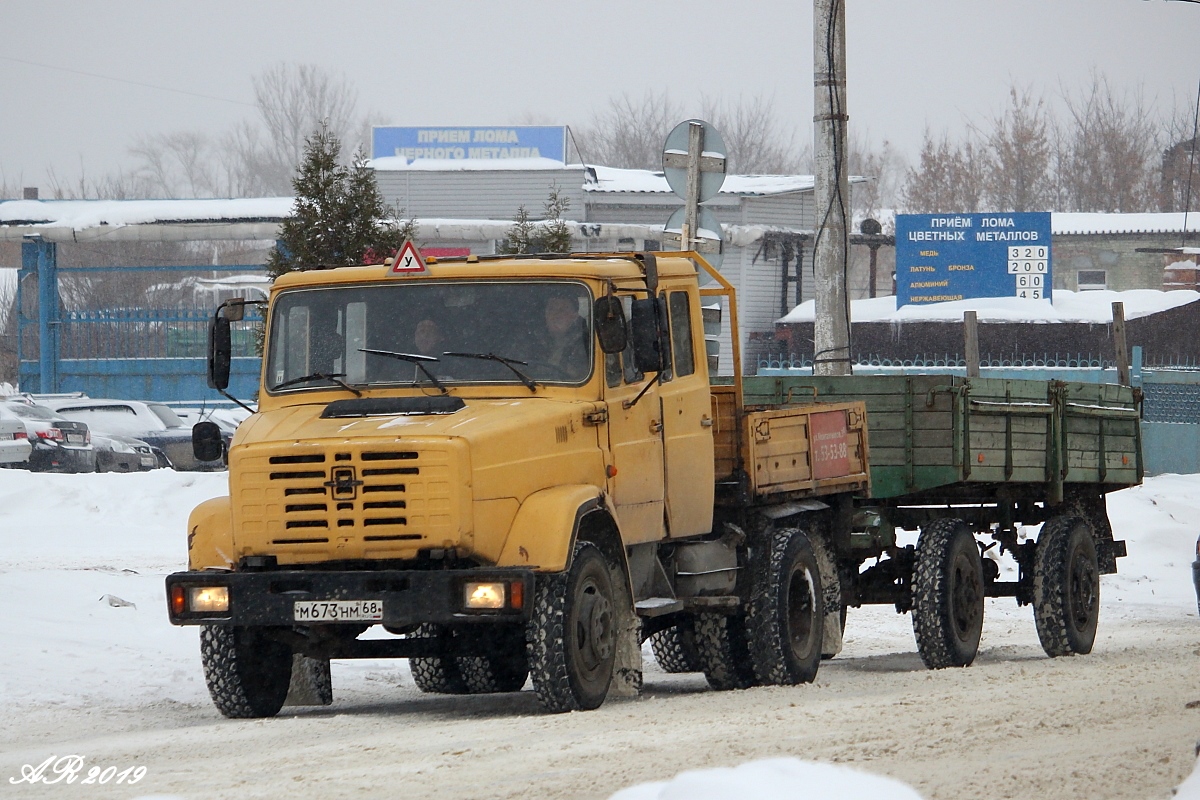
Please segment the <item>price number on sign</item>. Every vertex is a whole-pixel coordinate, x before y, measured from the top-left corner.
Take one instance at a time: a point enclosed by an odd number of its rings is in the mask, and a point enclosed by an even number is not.
[[[1018,288],[1015,295],[1019,298],[1030,299],[1043,299],[1043,289],[1040,287],[1034,287],[1030,288]]]
[[[1048,272],[1049,256],[1048,248],[1036,246],[1015,246],[1008,248],[1008,256],[1007,265],[1009,274],[1044,274]]]
[[[1043,274],[1016,274],[1016,285],[1018,289],[1025,288],[1042,288],[1044,278]]]

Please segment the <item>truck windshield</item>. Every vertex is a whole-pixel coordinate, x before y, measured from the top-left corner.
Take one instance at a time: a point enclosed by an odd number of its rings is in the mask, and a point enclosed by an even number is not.
[[[338,384],[322,376],[331,376],[351,386],[412,384],[424,386],[491,383],[582,384],[591,377],[594,362],[590,291],[577,282],[406,282],[399,278],[393,283],[289,290],[280,294],[271,311],[271,333],[267,351],[267,391],[327,390]]]

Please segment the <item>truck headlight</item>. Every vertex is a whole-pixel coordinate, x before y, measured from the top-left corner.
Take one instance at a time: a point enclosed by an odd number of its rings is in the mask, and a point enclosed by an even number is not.
[[[504,582],[474,582],[464,584],[464,605],[466,609],[487,610],[497,610],[505,608],[506,600],[506,588]]]
[[[223,613],[229,611],[229,597],[228,586],[215,586],[213,587],[187,587],[187,606],[189,611],[201,613]]]

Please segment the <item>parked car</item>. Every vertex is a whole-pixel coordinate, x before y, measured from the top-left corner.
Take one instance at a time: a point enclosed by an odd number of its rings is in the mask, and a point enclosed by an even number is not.
[[[107,436],[124,436],[136,438],[163,452],[171,466],[178,470],[209,470],[222,467],[220,462],[210,463],[196,460],[192,450],[191,431],[165,404],[134,401],[77,397],[73,398],[53,398],[45,400],[46,405],[68,419],[87,423],[95,432]]]
[[[93,434],[92,439],[93,446],[96,451],[97,472],[128,472],[147,471],[160,466],[169,466],[169,462],[163,457],[161,461],[158,455],[148,443],[135,438],[117,435],[109,435]]]
[[[96,467],[96,458],[88,426],[85,422],[67,419],[48,408],[23,400],[9,400],[3,405],[24,423],[29,441],[32,447],[27,463],[30,470],[37,471],[77,472],[94,472]]]
[[[5,407],[0,406],[0,466],[24,466],[29,459],[32,449],[27,429],[23,421]]]

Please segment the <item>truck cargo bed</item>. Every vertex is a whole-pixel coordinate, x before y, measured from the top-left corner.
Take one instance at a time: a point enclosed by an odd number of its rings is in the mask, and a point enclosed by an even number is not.
[[[1047,484],[1050,498],[1061,497],[1063,484],[1100,484],[1105,492],[1140,483],[1142,475],[1138,401],[1133,388],[1115,385],[928,375],[905,376],[785,377],[745,377],[745,404],[760,407],[780,406],[801,393],[828,404],[856,400],[865,402],[871,433],[870,469],[872,497],[887,498],[918,494],[954,484]]]

